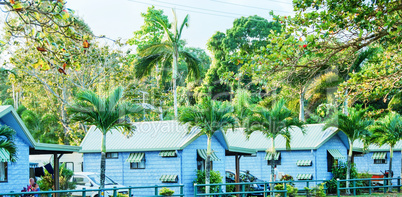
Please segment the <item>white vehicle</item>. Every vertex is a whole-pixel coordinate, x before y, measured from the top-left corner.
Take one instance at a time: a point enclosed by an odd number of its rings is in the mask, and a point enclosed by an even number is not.
[[[81,190],[84,188],[88,190],[91,189],[99,189],[100,185],[100,175],[99,173],[87,172],[75,172],[72,178],[72,182],[75,182],[76,186],[75,190]],[[109,177],[105,176],[105,188],[114,188],[114,187],[118,188],[127,187],[117,183],[111,179]],[[90,191],[92,192],[86,192],[86,196],[94,197],[98,197],[98,192]],[[104,194],[105,197],[108,197],[113,196],[113,190],[106,190]],[[123,194],[128,194],[128,189],[122,189],[117,191],[118,193]],[[75,196],[82,196],[82,192],[73,192],[72,195]]]

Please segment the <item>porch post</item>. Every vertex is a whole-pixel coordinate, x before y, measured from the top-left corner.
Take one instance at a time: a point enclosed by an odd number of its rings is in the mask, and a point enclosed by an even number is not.
[[[235,169],[236,167],[235,172],[236,170],[235,179],[235,183],[239,183],[240,166],[239,159],[240,161],[240,156],[237,152],[235,155]],[[236,185],[236,192],[239,192],[240,190],[240,185]],[[239,194],[235,195],[238,197],[241,195]]]
[[[53,160],[54,166],[54,190],[56,190],[56,191],[60,189],[59,186],[59,161],[60,157],[64,154],[60,154],[60,155],[59,157],[57,153],[54,153],[53,155],[54,159],[53,157],[54,162]],[[56,193],[56,197],[59,197],[59,193]]]

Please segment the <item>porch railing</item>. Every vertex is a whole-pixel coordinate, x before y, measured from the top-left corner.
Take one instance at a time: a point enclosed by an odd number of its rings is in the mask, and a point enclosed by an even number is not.
[[[184,185],[182,184],[178,184],[174,185],[155,185],[151,186],[125,187],[116,188],[118,187],[111,188],[97,189],[87,189],[83,188],[82,190],[59,190],[55,191],[49,190],[50,191],[27,192],[18,192],[0,193],[0,196],[14,197],[17,196],[34,196],[36,193],[40,196],[46,196],[51,197],[58,196],[61,194],[70,194],[69,197],[73,193],[77,194],[78,192],[82,197],[91,196],[95,191],[98,197],[116,197],[120,194],[127,195],[129,197],[134,196],[134,193],[139,190],[149,189],[153,195],[146,195],[152,197],[160,197],[163,195],[159,195],[159,189],[164,187],[169,188],[179,188],[179,194],[174,194],[171,196],[185,196],[183,191]],[[107,191],[111,191],[110,193]]]
[[[375,189],[383,188],[383,193],[386,193],[389,188],[396,188],[398,193],[399,191],[400,193],[401,183],[401,179],[402,178],[399,177],[395,178],[373,178],[355,179],[343,180],[337,179],[337,196],[340,197],[341,191],[342,190],[348,190],[348,189],[353,191],[353,195],[356,196],[357,194],[357,190],[362,189],[368,189],[370,195],[373,191]],[[340,183],[348,181],[349,181],[351,186],[353,187],[342,187],[341,188]],[[356,184],[360,182],[365,182],[369,184],[366,186],[357,186]],[[373,183],[377,183],[382,181],[383,185],[379,185],[373,185]],[[397,180],[397,184],[396,185],[392,185],[392,180]]]

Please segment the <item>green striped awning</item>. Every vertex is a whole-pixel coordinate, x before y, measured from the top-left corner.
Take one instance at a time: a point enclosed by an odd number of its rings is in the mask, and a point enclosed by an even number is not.
[[[177,155],[176,156],[176,151],[174,150],[172,151],[161,151],[159,154],[159,156],[164,157],[176,157]]]
[[[311,180],[312,178],[312,174],[297,174],[296,178],[299,180]]]
[[[272,160],[273,158],[273,154],[271,152],[267,152],[265,158],[265,160]],[[280,152],[276,152],[275,156],[274,157],[275,160],[278,160],[280,155]]]
[[[0,148],[0,162],[8,162],[12,161],[10,160],[10,156],[9,152],[5,149],[4,148]]]
[[[125,160],[129,163],[140,163],[144,157],[145,155],[145,153],[130,153],[130,154],[127,160]]]
[[[160,177],[160,181],[162,182],[177,183],[178,181],[178,175],[163,175]]]
[[[387,153],[385,152],[374,152],[372,156],[372,159],[386,159],[386,157]]]
[[[197,152],[199,156],[205,160],[206,160],[207,156],[207,150],[205,149],[197,149]],[[212,151],[212,152],[210,156],[211,161],[220,161],[220,160],[217,156],[213,150]]]
[[[345,159],[344,155],[343,157],[342,155],[338,149],[329,149],[328,152],[332,155],[334,159]]]
[[[312,164],[312,160],[298,160],[296,164],[298,165],[296,166],[311,166]]]

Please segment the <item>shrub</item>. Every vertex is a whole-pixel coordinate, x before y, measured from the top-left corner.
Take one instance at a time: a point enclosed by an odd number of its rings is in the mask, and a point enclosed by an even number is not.
[[[172,196],[174,193],[174,191],[168,188],[164,187],[160,190],[159,195],[166,196]]]
[[[117,193],[117,197],[128,197],[128,194],[125,194]]]
[[[324,188],[324,183],[320,184],[319,184],[312,188],[305,187],[304,189],[306,190],[307,194],[306,196],[311,197],[325,197],[326,195]]]
[[[60,190],[68,190],[75,189],[75,183],[71,182],[70,182],[72,175],[73,177],[74,172],[66,168],[65,169],[65,164],[61,164],[59,170],[59,178]],[[50,189],[54,190],[53,189],[54,181],[52,175],[45,169],[44,168],[45,174],[45,175],[41,177],[42,179],[37,182],[41,190],[42,191],[46,191]]]
[[[285,176],[284,174],[280,180],[281,181],[294,181],[294,179],[291,175],[285,174]],[[292,182],[288,184],[292,185],[290,186],[294,186],[296,185]]]
[[[342,180],[346,180],[347,164],[346,162],[342,162],[340,161],[337,166],[335,163],[332,168],[332,172],[333,176],[331,180],[327,181],[326,184],[328,189],[328,193],[336,193],[337,186],[336,183],[338,178]],[[354,163],[352,163],[351,166],[351,174],[350,179],[355,179],[357,176],[357,171],[356,167]],[[340,182],[340,187],[344,187],[346,186],[346,182]]]
[[[222,183],[222,176],[221,176],[219,171],[215,171],[211,170],[210,173],[210,182],[211,184]],[[197,170],[196,173],[196,179],[193,183],[201,184],[205,184],[205,171],[199,170]],[[211,192],[216,192],[219,190],[219,186],[211,186],[210,189]],[[205,187],[200,187],[200,190],[203,192],[205,192]]]
[[[295,187],[289,184],[286,184],[287,195],[290,197],[295,197],[297,195],[298,191],[299,190]],[[277,190],[284,190],[284,184],[279,184],[275,185],[274,189]],[[280,193],[279,196],[284,196],[284,193]]]

